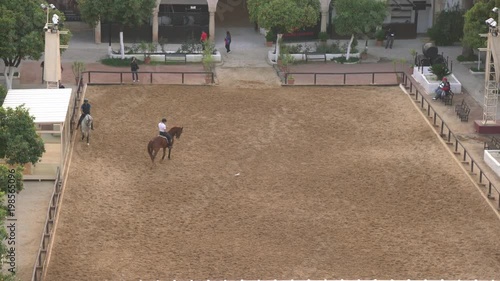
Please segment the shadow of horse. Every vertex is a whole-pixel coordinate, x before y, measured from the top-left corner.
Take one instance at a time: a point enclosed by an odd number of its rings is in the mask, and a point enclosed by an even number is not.
[[[148,153],[151,159],[153,164],[155,164],[154,160],[160,149],[163,148],[163,155],[160,161],[161,162],[164,160],[166,152],[166,148],[168,147],[168,142],[166,138],[162,136],[156,136],[156,137],[149,141],[147,148]],[[171,151],[174,141],[175,138],[179,139],[183,131],[183,127],[172,127],[168,132],[172,138],[172,145],[168,150],[168,159],[170,159]]]

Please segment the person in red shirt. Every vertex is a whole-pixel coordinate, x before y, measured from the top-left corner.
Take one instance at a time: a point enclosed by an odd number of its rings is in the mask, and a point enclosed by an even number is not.
[[[435,100],[436,100],[444,97],[449,94],[451,87],[450,83],[448,82],[446,77],[443,77],[442,81],[439,85],[437,89],[435,91],[436,96],[432,99]]]
[[[200,43],[202,44],[202,49],[205,50],[205,46],[208,36],[206,32],[204,31],[202,31],[200,39]]]

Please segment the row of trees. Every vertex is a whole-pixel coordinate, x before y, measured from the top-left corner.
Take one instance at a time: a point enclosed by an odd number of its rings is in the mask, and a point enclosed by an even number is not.
[[[260,26],[277,34],[277,45],[276,52],[279,57],[279,42],[283,34],[293,32],[294,30],[316,25],[318,23],[320,12],[320,4],[319,0],[248,0],[247,4],[251,20],[257,22]],[[352,43],[355,37],[366,37],[378,27],[382,25],[387,13],[386,3],[382,1],[364,0],[336,0],[334,3],[337,13],[334,22],[336,32],[341,35],[351,35],[348,45],[346,58],[349,58]]]

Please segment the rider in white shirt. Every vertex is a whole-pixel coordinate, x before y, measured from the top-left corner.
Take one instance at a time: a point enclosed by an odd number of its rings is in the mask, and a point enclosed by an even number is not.
[[[159,135],[166,137],[168,142],[168,146],[171,147],[172,143],[172,139],[170,135],[167,131],[167,129],[166,125],[167,119],[165,118],[164,117],[158,125],[159,133]]]

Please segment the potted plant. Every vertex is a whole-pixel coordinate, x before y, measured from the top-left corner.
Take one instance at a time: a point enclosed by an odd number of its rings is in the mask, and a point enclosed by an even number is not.
[[[287,74],[287,84],[290,85],[294,85],[295,80],[293,76],[294,75],[289,74],[288,76]]]
[[[450,72],[449,72],[448,68],[445,64],[441,64],[440,62],[440,64],[436,64],[432,65],[429,69],[429,71],[435,75],[438,81],[442,80],[442,78],[452,73]]]
[[[393,62],[394,72],[396,76],[397,82],[399,84],[401,84],[403,81],[403,74],[401,74],[403,67],[406,63],[406,60],[404,59],[394,59]]]
[[[84,63],[79,61],[75,61],[72,65],[72,71],[74,75],[76,84],[78,87],[80,78],[82,75],[82,74],[85,70],[85,65]]]
[[[363,61],[364,60],[368,58],[367,48],[366,48],[361,52],[360,57]]]
[[[138,48],[141,53],[143,53],[144,57],[144,63],[149,64],[150,62],[150,56],[148,55],[149,49],[149,44],[143,41],[142,40],[139,44]]]
[[[268,30],[270,31],[267,31],[265,38],[266,36],[266,43],[267,47],[272,47],[273,43],[273,42],[276,38],[276,36],[272,30]]]
[[[385,38],[385,34],[384,30],[380,28],[375,32],[376,46],[383,46],[383,42]]]
[[[327,33],[325,32],[319,32],[318,37],[321,42],[327,42],[327,41],[329,37]]]
[[[213,54],[215,47],[211,42],[207,42],[205,46],[205,50],[203,52],[203,56],[202,61],[205,71],[208,72],[205,77],[205,81],[207,84],[211,84],[212,82],[213,71],[214,65],[214,61]]]

